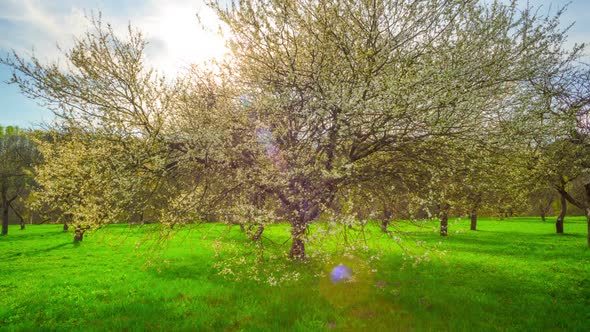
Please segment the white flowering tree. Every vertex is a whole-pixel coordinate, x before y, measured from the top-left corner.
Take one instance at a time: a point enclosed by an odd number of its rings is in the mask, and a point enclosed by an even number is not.
[[[351,183],[356,166],[377,154],[405,151],[418,144],[437,140],[467,140],[502,110],[491,105],[515,92],[516,82],[526,80],[540,70],[536,57],[552,51],[551,47],[562,35],[552,20],[543,20],[527,10],[519,11],[514,3],[505,5],[498,1],[488,4],[468,0],[388,1],[251,1],[245,0],[228,7],[220,2],[214,4],[218,14],[231,31],[230,44],[233,50],[235,79],[249,96],[258,121],[271,132],[276,167],[266,188],[280,199],[284,218],[291,223],[292,246],[289,255],[295,259],[305,259],[304,236],[308,226],[330,206],[340,190]],[[372,178],[381,176],[378,166]]]

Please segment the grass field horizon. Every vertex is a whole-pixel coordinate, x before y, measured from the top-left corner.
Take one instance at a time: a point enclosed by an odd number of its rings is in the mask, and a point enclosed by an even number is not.
[[[362,281],[368,285],[364,293],[336,294],[326,291],[325,276],[306,275],[306,268],[296,267],[303,275],[299,281],[274,286],[249,280],[230,281],[216,273],[213,242],[244,238],[237,226],[229,230],[223,224],[204,224],[192,230],[181,230],[160,253],[163,257],[156,266],[146,266],[147,253],[135,248],[146,228],[115,225],[87,235],[82,244],[74,245],[71,233],[63,233],[60,225],[30,225],[23,231],[12,225],[7,236],[0,239],[0,330],[101,330],[308,331],[340,330],[439,331],[528,331],[553,330],[586,331],[590,329],[590,252],[586,244],[586,222],[583,217],[566,217],[565,234],[556,235],[553,218],[543,222],[537,216],[505,219],[481,218],[477,231],[469,231],[469,221],[465,219],[451,221],[448,238],[438,236],[436,221],[411,230],[412,238],[432,245],[442,242],[439,248],[447,254],[402,270],[401,252],[392,241],[388,242],[375,225],[370,243],[376,245],[390,242],[392,249],[380,260],[378,270]],[[265,230],[265,236],[279,245],[289,238],[285,225],[272,225]],[[287,241],[279,250],[289,250]]]

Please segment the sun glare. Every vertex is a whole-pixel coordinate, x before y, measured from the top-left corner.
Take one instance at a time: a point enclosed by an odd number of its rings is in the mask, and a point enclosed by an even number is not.
[[[147,18],[142,29],[148,42],[148,59],[154,67],[168,75],[175,75],[180,71],[185,70],[194,64],[206,66],[212,60],[218,60],[228,53],[224,40],[218,32],[219,28],[219,22],[213,11],[204,5],[178,4],[160,8],[159,12]]]

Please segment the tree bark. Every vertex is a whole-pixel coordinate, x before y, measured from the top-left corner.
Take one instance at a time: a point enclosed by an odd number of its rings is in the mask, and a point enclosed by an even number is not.
[[[555,187],[562,196],[568,201],[575,206],[582,209],[586,212],[587,221],[588,225],[587,242],[589,248],[590,246],[590,182],[584,185],[585,190],[586,194],[586,201],[581,201],[574,198],[561,186],[557,186]]]
[[[440,222],[440,236],[447,236],[448,234],[448,213],[445,211],[441,213]]]
[[[10,208],[15,214],[19,219],[20,221],[20,230],[25,230],[25,221],[23,217],[14,207],[10,201],[9,206]]]
[[[585,210],[587,219],[587,243],[589,248],[590,246],[590,183],[586,183],[584,187],[585,188],[586,196],[586,206]]]
[[[307,228],[307,223],[303,222],[299,222],[292,224],[291,229],[292,241],[292,245],[290,250],[289,257],[293,260],[302,261],[306,259],[304,239],[304,235]]]
[[[258,241],[260,240],[264,230],[264,225],[260,224],[259,224],[257,229],[255,233],[252,233],[252,229],[254,226],[255,225],[250,225],[247,233],[250,237],[252,241]]]
[[[476,231],[477,229],[477,212],[482,199],[482,195],[483,194],[479,193],[474,197],[473,196],[472,202],[470,215],[470,219],[471,223],[470,226],[470,230]]]
[[[382,220],[381,223],[381,231],[385,233],[388,233],[387,226],[388,228],[389,220]]]
[[[1,235],[7,235],[8,231],[9,214],[9,208],[6,200],[4,198],[2,201],[2,230]]]
[[[64,222],[63,227],[63,232],[68,232],[69,228],[68,224],[66,223],[68,222]]]
[[[545,222],[546,220],[545,212],[543,211],[541,211],[541,216],[542,222]]]
[[[383,209],[383,213],[381,223],[381,230],[385,233],[389,233],[389,231],[387,229],[388,226],[391,220],[393,215],[393,210],[390,208],[386,207]]]
[[[472,211],[470,217],[471,224],[470,225],[470,230],[476,231],[477,229],[477,211],[473,210]]]
[[[566,199],[564,195],[560,195],[560,213],[556,221],[556,233],[559,234],[563,234],[564,232],[564,220],[567,210],[567,204]]]
[[[76,228],[74,238],[74,242],[77,243],[82,242],[84,237],[85,229],[80,228]]]
[[[9,218],[8,220],[9,214],[8,216],[9,208],[9,201],[7,195],[7,191],[3,185],[1,192],[2,208],[2,228],[1,235],[7,235],[8,231],[8,226]]]

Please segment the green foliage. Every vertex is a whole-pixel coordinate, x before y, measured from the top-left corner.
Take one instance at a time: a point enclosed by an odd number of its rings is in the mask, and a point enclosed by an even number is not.
[[[451,221],[453,230],[441,245],[448,253],[442,258],[433,257],[417,267],[407,266],[401,271],[400,249],[393,249],[378,263],[384,266],[368,280],[369,291],[358,297],[345,296],[345,302],[333,302],[334,296],[322,282],[331,267],[323,267],[324,276],[314,277],[306,266],[298,267],[299,281],[271,286],[268,282],[228,281],[216,274],[213,244],[220,238],[225,245],[244,236],[234,227],[229,233],[226,225],[210,224],[179,232],[162,253],[165,264],[145,268],[144,251],[135,249],[136,242],[142,241],[151,226],[135,227],[116,225],[89,234],[85,246],[74,246],[58,225],[30,226],[26,233],[18,232],[0,240],[0,286],[3,295],[0,299],[0,325],[3,329],[16,330],[56,329],[61,330],[143,330],[269,330],[320,331],[333,328],[348,330],[486,331],[525,330],[584,330],[588,328],[590,259],[589,252],[581,248],[585,241],[585,225],[582,219],[572,219],[566,235],[554,235],[551,223],[542,223],[536,218],[520,218],[504,221],[485,219],[480,222],[480,232],[469,232],[466,220]],[[441,240],[430,223],[423,228],[401,227],[415,238],[433,245]],[[270,227],[265,234],[280,245],[288,237],[287,224]],[[371,246],[386,244],[378,228],[372,225]]]
[[[27,198],[30,191],[35,184],[33,177],[33,166],[40,161],[40,156],[36,146],[32,140],[28,137],[26,132],[22,132],[16,127],[9,126],[5,128],[0,128],[0,204],[2,212],[2,235],[6,235],[7,229],[9,209],[11,210],[23,221],[24,208],[19,212],[15,207],[22,204]]]

